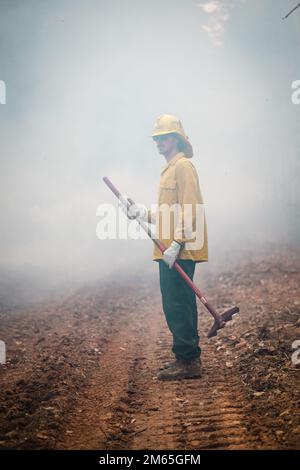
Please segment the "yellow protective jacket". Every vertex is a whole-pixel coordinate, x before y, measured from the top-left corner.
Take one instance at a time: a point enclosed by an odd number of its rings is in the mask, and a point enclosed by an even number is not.
[[[188,159],[183,152],[179,152],[174,156],[162,170],[160,179],[158,195],[158,205],[155,217],[156,221],[156,237],[168,248],[174,239],[180,243],[185,243],[184,247],[180,252],[178,259],[188,259],[198,262],[203,262],[208,261],[208,250],[207,227],[202,196],[199,183],[197,172],[189,157]],[[181,218],[176,219],[172,210],[166,213],[162,209],[162,207],[171,207],[176,204],[183,209]],[[153,260],[157,261],[162,258],[162,254],[156,244],[154,246]],[[166,216],[170,222],[170,230],[167,239],[163,230],[163,222],[166,221]],[[148,221],[151,222],[151,218],[153,214],[149,208],[148,215]],[[189,207],[189,211],[190,216],[184,215],[189,212],[183,208]],[[186,228],[188,225],[192,231],[188,232]],[[194,243],[197,238],[198,242]]]

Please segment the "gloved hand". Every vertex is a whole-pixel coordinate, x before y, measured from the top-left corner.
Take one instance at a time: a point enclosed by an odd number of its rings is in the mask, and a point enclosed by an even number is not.
[[[174,240],[173,240],[170,246],[167,250],[164,251],[163,256],[163,261],[168,265],[170,269],[172,268],[177,258],[182,247],[182,245],[177,242]]]
[[[132,220],[139,218],[142,220],[147,220],[147,209],[142,205],[136,204],[132,204],[128,207],[127,205],[125,208],[124,204],[123,204],[119,202],[119,206],[128,218]]]

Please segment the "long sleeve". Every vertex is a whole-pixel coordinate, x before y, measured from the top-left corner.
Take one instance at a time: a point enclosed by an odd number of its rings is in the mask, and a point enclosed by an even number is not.
[[[175,174],[177,191],[178,203],[181,207],[181,211],[179,211],[177,223],[174,235],[174,240],[180,243],[182,243],[195,240],[196,232],[196,223],[197,205],[202,203],[202,198],[199,185],[198,176],[195,168],[191,162],[187,161],[180,161],[176,166]]]

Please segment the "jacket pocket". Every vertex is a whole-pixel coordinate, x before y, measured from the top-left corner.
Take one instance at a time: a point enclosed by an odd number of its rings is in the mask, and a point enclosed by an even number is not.
[[[159,204],[173,204],[177,202],[177,198],[176,181],[168,181],[161,183],[159,187]]]

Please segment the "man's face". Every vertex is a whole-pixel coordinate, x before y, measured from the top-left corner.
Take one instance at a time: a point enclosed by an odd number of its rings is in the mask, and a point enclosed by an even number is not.
[[[155,136],[153,138],[157,145],[158,152],[163,155],[168,155],[178,148],[178,140],[176,136],[172,134],[165,134],[167,135]]]

